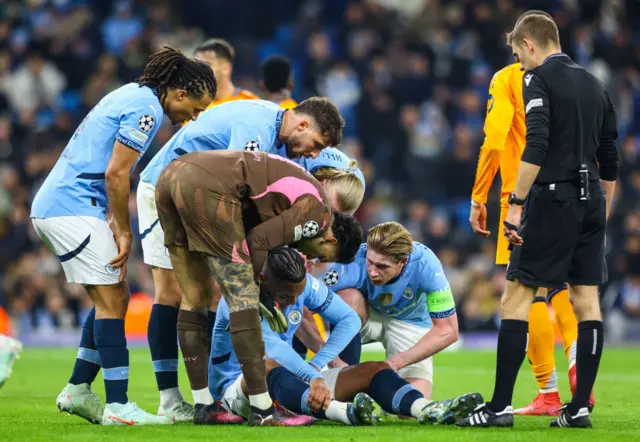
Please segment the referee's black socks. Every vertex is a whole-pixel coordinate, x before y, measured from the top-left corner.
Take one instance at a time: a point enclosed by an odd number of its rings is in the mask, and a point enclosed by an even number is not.
[[[577,381],[576,392],[571,402],[568,406],[568,410],[571,415],[575,415],[580,409],[588,406],[589,397],[594,385],[603,349],[604,338],[603,325],[602,321],[583,321],[578,324],[578,331],[576,361]]]
[[[528,339],[528,321],[506,319],[508,320],[502,320],[498,338],[496,377],[493,397],[489,405],[490,411],[499,412],[503,411],[506,407],[511,405],[514,388],[518,373],[526,354]]]

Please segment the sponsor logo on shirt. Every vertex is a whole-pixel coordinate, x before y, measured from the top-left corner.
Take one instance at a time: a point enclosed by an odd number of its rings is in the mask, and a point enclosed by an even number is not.
[[[532,78],[533,78],[533,74],[529,74],[524,77],[524,81],[527,87],[530,83]]]
[[[132,127],[129,131],[129,136],[143,144],[148,140],[148,135],[145,134],[133,128]]]

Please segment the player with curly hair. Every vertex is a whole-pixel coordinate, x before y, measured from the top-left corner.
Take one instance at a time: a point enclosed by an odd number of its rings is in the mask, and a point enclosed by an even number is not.
[[[175,124],[197,117],[208,105],[216,94],[216,80],[210,67],[204,63],[186,57],[178,50],[167,48],[151,56],[141,77],[105,96],[87,115],[76,131],[34,199],[31,216],[35,231],[48,247],[59,257],[68,281],[83,284],[95,306],[85,321],[79,350],[71,379],[57,398],[59,410],[79,415],[93,423],[109,425],[146,425],[172,422],[146,413],[128,400],[129,357],[126,343],[124,322],[129,296],[126,280],[126,266],[131,247],[132,237],[129,209],[130,173],[151,143],[165,115]],[[89,387],[102,366],[105,384],[107,408]]]

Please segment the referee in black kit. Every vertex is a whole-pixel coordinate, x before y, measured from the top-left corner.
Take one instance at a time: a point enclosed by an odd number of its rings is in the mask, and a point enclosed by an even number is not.
[[[492,401],[479,408],[469,417],[457,422],[458,427],[513,427],[512,397],[517,374],[525,356],[528,343],[528,313],[538,287],[557,287],[568,281],[578,323],[577,358],[577,389],[572,401],[564,407],[561,416],[551,422],[551,427],[592,427],[587,405],[597,373],[603,347],[603,329],[598,296],[598,287],[603,277],[605,228],[614,191],[618,163],[616,117],[611,101],[597,79],[561,52],[558,30],[553,20],[541,15],[531,15],[522,19],[508,36],[507,40],[522,68],[527,70],[523,79],[523,94],[527,127],[526,145],[519,168],[515,190],[509,199],[510,207],[503,231],[513,246],[502,303],[502,321],[498,340],[495,388]]]

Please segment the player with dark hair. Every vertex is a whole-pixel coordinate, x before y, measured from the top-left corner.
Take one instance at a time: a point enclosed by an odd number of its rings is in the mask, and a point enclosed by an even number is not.
[[[292,109],[297,105],[296,101],[291,98],[292,91],[294,87],[291,62],[289,59],[283,56],[276,55],[270,57],[265,60],[262,66],[262,72],[261,87],[267,99],[277,104],[282,108],[287,109]]]
[[[292,244],[307,256],[325,261],[350,262],[356,253],[362,230],[353,217],[332,213],[330,202],[321,184],[301,167],[284,158],[260,152],[200,151],[180,156],[166,167],[156,185],[157,210],[174,271],[182,292],[181,309],[178,316],[178,336],[185,360],[196,361],[186,366],[193,391],[208,386],[206,365],[209,351],[207,310],[211,302],[210,275],[215,277],[230,308],[230,325],[233,344],[245,378],[253,411],[264,418],[272,415],[277,422],[282,416],[272,408],[272,402],[267,392],[265,378],[264,353],[258,311],[258,288],[253,279],[261,272],[269,250],[278,246]],[[258,424],[267,422],[256,418]]]
[[[304,260],[298,251],[287,247],[278,247],[269,252],[264,272],[261,276],[260,297],[262,305],[279,305],[283,316],[283,327],[275,332],[266,318],[262,322],[262,336],[264,340],[267,358],[267,372],[282,365],[300,377],[291,376],[302,384],[302,389],[297,396],[285,399],[300,413],[308,415],[295,417],[301,425],[314,423],[314,417],[340,422],[349,425],[374,425],[373,401],[363,393],[350,404],[331,400],[329,390],[319,370],[335,357],[360,329],[360,320],[353,310],[311,275],[307,275]],[[248,387],[232,344],[232,338],[229,332],[230,314],[228,305],[223,298],[220,303],[214,331],[209,370],[209,385],[212,395],[220,400],[227,411],[251,420],[253,415],[248,397]],[[294,334],[302,319],[302,311],[305,306],[336,325],[335,329],[325,346],[307,363],[294,351],[291,345]]]
[[[212,71],[206,64],[186,57],[176,49],[166,48],[151,57],[141,77],[105,96],[90,112],[79,126],[34,199],[31,216],[35,230],[42,240],[60,259],[68,281],[83,284],[95,305],[85,322],[75,367],[69,383],[58,396],[57,403],[60,410],[78,415],[94,423],[135,425],[168,423],[164,420],[140,410],[127,396],[129,361],[124,325],[129,295],[126,279],[126,267],[132,240],[129,211],[130,173],[151,143],[165,114],[174,124],[194,118],[208,106],[216,92],[216,81]],[[101,366],[103,370],[107,405],[104,409],[99,398],[89,389]]]
[[[233,83],[232,79],[233,71],[233,66],[235,59],[235,50],[231,44],[223,39],[216,38],[207,40],[197,46],[194,52],[195,58],[204,62],[210,66],[214,73],[218,83],[217,93],[209,107],[212,107],[222,103],[238,100],[259,99],[256,95],[250,91],[236,87]]]

